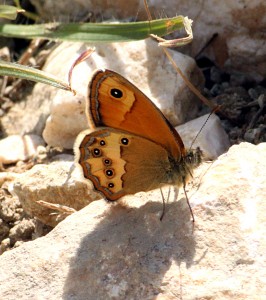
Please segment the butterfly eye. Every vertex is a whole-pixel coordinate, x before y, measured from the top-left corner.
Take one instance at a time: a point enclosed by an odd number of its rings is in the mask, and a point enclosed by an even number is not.
[[[107,143],[103,140],[100,140],[99,144],[101,145],[99,146],[105,146],[106,144]]]
[[[110,182],[112,183],[108,183],[108,188],[114,188],[114,183]]]
[[[103,164],[106,166],[110,166],[112,164],[112,160],[107,158],[104,158],[103,160]]]
[[[92,151],[94,157],[100,157],[102,154],[101,150],[97,148],[94,148]]]
[[[108,178],[113,178],[114,176],[114,170],[112,169],[109,169],[105,170],[105,173]]]
[[[129,142],[128,138],[121,138],[121,143],[124,145],[128,145],[129,143]]]
[[[123,97],[123,93],[122,90],[116,88],[112,88],[110,91],[111,96],[113,96],[115,98],[119,99]]]

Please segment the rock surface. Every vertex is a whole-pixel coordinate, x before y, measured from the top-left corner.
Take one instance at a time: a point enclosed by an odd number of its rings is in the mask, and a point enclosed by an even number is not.
[[[12,184],[13,188],[13,193],[18,196],[20,202],[24,210],[30,215],[35,217],[44,223],[50,226],[55,226],[69,214],[84,207],[94,200],[100,198],[99,194],[93,191],[92,185],[84,183],[80,178],[79,172],[72,171],[73,167],[73,162],[65,161],[58,161],[48,165],[40,164],[35,166],[30,170],[24,173]],[[56,205],[53,209],[52,205]],[[73,210],[65,210],[69,208]]]
[[[7,164],[14,163],[18,161],[23,160],[21,161],[27,160],[37,155],[39,145],[40,146],[44,146],[45,144],[43,140],[40,136],[34,135],[28,135],[22,136],[16,135],[12,135],[0,140],[0,164]]]
[[[70,216],[45,237],[24,244],[18,248],[5,253],[0,258],[0,299],[22,299],[151,299],[263,299],[266,293],[265,283],[266,245],[265,207],[264,202],[266,195],[265,158],[266,144],[254,145],[243,143],[232,148],[211,165],[207,165],[207,172],[200,169],[199,184],[195,189],[189,188],[189,196],[196,220],[193,232],[189,211],[183,194],[178,195],[179,201],[173,201],[173,194],[171,200],[166,206],[166,213],[161,223],[159,219],[162,209],[160,190],[149,193],[140,193],[111,206],[103,200],[95,201],[82,210]]]
[[[210,115],[208,114],[198,118],[176,127],[177,132],[179,133],[184,143],[185,147],[189,149],[191,147],[191,143],[194,142],[192,148],[200,147],[202,151],[204,156],[204,160],[215,160],[219,156],[226,152],[230,146],[230,142],[226,133],[223,127],[222,127],[220,119],[214,114]]]

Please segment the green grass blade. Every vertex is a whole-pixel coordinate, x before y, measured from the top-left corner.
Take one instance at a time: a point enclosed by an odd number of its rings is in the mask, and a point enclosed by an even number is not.
[[[19,8],[19,11],[16,7],[7,5],[0,5],[0,18],[7,18],[5,19],[15,20],[17,16],[17,14],[21,12],[25,12],[26,11],[22,9],[20,10]]]
[[[54,76],[47,73],[34,68],[21,65],[13,63],[5,62],[0,60],[0,75],[4,76],[8,76],[25,79],[50,85],[65,90],[71,90],[68,84],[62,81]]]
[[[121,23],[117,24],[113,23],[85,23],[81,24],[77,23],[72,23],[66,24],[58,23],[31,25],[0,24],[0,36],[11,37],[24,38],[28,39],[39,38],[53,40],[61,40],[87,42],[125,42],[144,39],[148,37],[151,33],[160,37],[180,29],[184,28],[183,24],[184,16],[176,16],[178,17],[149,21],[126,23]]]

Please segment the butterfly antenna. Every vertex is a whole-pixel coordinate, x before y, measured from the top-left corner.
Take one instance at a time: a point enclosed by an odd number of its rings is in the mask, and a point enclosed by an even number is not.
[[[194,215],[191,207],[189,201],[187,194],[186,189],[185,190],[186,186],[185,180],[183,177],[183,188],[186,199],[190,212],[192,218],[193,226],[195,222],[195,220]]]
[[[210,113],[202,126],[193,140],[189,149],[190,150],[191,150],[193,145],[202,131],[208,121],[212,114],[216,112],[219,108],[220,107],[215,107],[215,109],[214,107]]]

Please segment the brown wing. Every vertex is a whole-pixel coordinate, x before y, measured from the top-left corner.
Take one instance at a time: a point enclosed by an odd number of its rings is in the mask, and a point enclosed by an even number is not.
[[[185,153],[184,145],[179,135],[157,107],[136,87],[122,76],[110,70],[97,70],[92,77],[89,88],[89,101],[87,109],[87,113],[90,117],[97,127],[106,126],[127,131],[149,139],[159,144],[170,152],[175,159],[180,159]]]
[[[144,138],[125,132],[107,127],[101,130],[95,131],[87,134],[86,131],[80,134],[75,145],[76,161],[81,167],[85,178],[92,181],[96,190],[101,191],[108,200],[116,200],[125,195],[134,194],[138,192],[151,190],[159,187],[161,183],[168,183],[168,178],[172,172],[168,157],[168,152],[161,146]]]

